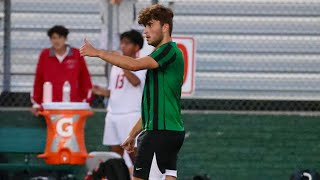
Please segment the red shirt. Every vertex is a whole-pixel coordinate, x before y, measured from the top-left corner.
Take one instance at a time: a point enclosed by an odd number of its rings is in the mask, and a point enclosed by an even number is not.
[[[88,99],[88,91],[92,89],[92,85],[90,77],[84,58],[80,56],[79,50],[75,48],[70,47],[67,55],[60,64],[56,56],[53,48],[43,49],[40,55],[39,60],[37,66],[34,84],[33,97],[33,101],[38,104],[41,104],[43,100],[43,84],[48,81],[52,83],[52,102],[62,102],[62,89],[65,81],[69,81],[71,88],[70,98],[71,102],[82,102],[83,100],[87,101],[87,102],[91,100],[91,95]]]

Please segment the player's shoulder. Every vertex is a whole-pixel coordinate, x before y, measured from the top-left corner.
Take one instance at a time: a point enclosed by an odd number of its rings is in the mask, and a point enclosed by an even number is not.
[[[111,70],[115,70],[113,71],[117,70],[121,70],[123,69],[114,65],[111,65]]]
[[[175,42],[172,42],[171,45],[173,47],[174,53],[175,53],[177,58],[182,58],[183,57],[182,54],[183,54],[181,50]]]
[[[48,56],[50,54],[51,48],[46,48],[42,49],[40,54],[43,55],[47,55]]]
[[[166,54],[170,53],[168,54],[177,53],[181,53],[181,50],[180,49],[175,42],[172,41],[166,44],[166,45],[161,48],[161,53],[166,53]]]
[[[163,57],[174,48],[171,47],[173,47],[171,43],[172,42],[168,42],[166,43],[161,45],[152,51],[150,55],[149,56],[154,59],[156,58]]]
[[[70,47],[70,51],[75,55],[79,55],[80,57],[80,52],[78,48],[72,47]]]
[[[176,52],[181,52],[181,51],[177,44],[175,43],[177,42],[172,42],[171,45]]]
[[[42,49],[39,56],[38,63],[41,63],[39,64],[46,62],[50,55],[50,48],[45,48],[43,49]]]
[[[110,73],[113,74],[118,74],[121,70],[122,72],[122,69],[114,65],[113,66],[112,64]]]
[[[84,58],[80,55],[80,50],[77,48],[69,46],[70,50],[69,48],[68,56],[70,56],[74,59],[78,60],[80,62],[84,62]]]

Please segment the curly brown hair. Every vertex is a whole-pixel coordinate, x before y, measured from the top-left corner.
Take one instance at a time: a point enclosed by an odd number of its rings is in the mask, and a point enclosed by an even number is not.
[[[165,24],[169,24],[169,29],[170,35],[171,35],[173,27],[173,19],[174,15],[172,10],[159,4],[155,4],[143,9],[139,12],[138,23],[143,25],[145,26],[152,20],[158,20],[162,26]]]

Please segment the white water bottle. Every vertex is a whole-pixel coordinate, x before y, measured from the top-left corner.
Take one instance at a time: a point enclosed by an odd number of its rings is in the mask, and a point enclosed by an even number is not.
[[[70,102],[70,97],[71,87],[69,82],[67,81],[65,81],[63,87],[63,94],[62,101],[65,102]]]
[[[43,84],[43,103],[48,103],[52,102],[52,83],[47,81]]]

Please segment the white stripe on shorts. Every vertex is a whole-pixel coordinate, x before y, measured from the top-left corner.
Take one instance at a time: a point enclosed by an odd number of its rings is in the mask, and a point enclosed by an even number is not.
[[[166,176],[170,176],[177,177],[177,171],[175,170],[168,170],[166,169],[164,174],[162,174],[158,166],[156,158],[156,155],[155,152],[153,157],[151,166],[149,176],[149,180],[164,180]]]

